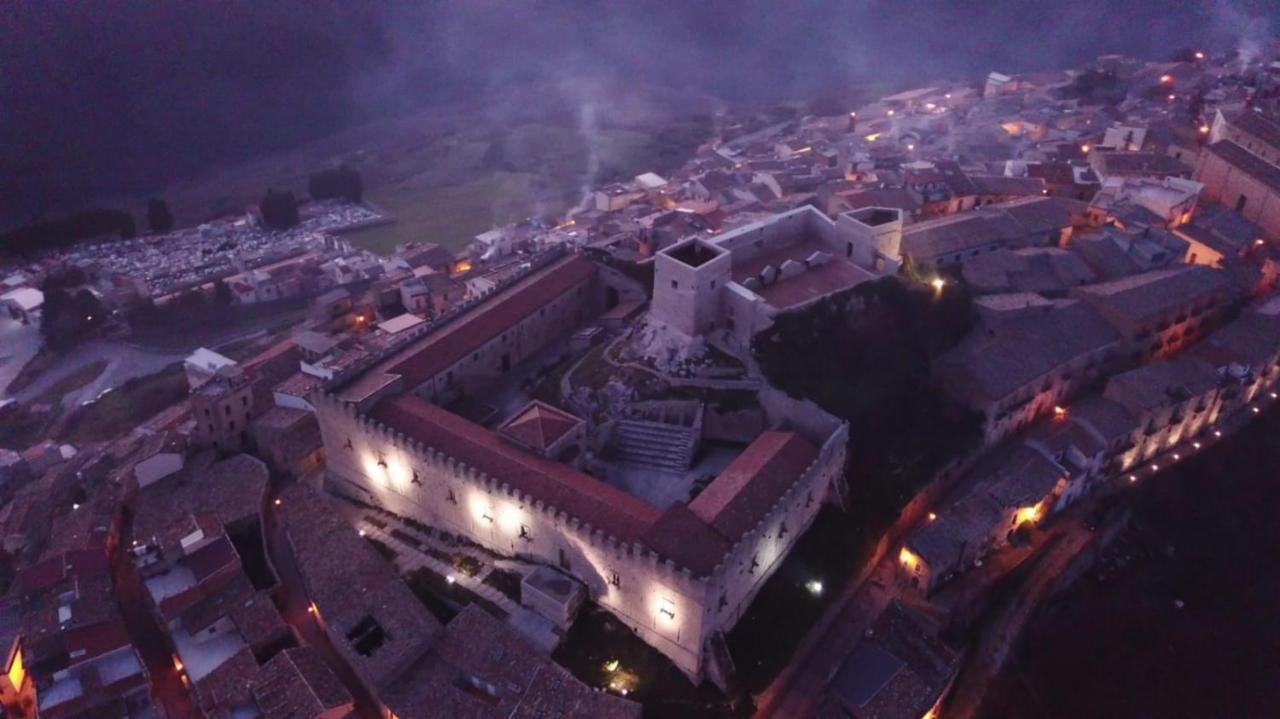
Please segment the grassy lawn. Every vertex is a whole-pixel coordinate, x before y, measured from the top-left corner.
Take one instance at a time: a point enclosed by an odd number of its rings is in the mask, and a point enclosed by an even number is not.
[[[356,245],[380,254],[390,254],[397,244],[412,241],[433,242],[455,250],[466,246],[475,235],[497,226],[528,217],[538,210],[539,176],[528,173],[499,172],[456,185],[433,187],[418,186],[411,179],[405,183],[369,189],[369,201],[394,215],[396,222],[346,234],[344,238]],[[560,202],[549,204],[546,209],[554,214],[562,213],[568,204]]]
[[[87,385],[96,379],[106,368],[107,364],[106,360],[97,360],[76,370],[57,381],[34,399],[33,403],[42,403],[55,404],[60,402],[64,395],[77,390]]]
[[[77,410],[62,428],[61,438],[75,442],[101,440],[117,436],[141,423],[166,408],[184,399],[188,393],[188,387],[181,363],[175,363],[156,373],[131,379],[91,404]]]

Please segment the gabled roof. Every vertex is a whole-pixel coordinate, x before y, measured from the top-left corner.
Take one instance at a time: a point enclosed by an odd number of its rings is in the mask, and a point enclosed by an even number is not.
[[[498,432],[524,446],[537,451],[545,451],[583,422],[579,418],[535,399],[519,411],[498,428]]]
[[[689,505],[689,509],[698,517],[731,540],[740,537],[756,525],[772,508],[774,504],[796,481],[816,458],[819,451],[814,445],[794,432],[769,431],[760,435],[719,474]]]

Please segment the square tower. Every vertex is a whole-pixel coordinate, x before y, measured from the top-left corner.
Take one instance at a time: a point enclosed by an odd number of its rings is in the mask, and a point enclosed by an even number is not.
[[[728,251],[699,238],[693,238],[662,250],[655,256],[655,283],[651,316],[692,337],[697,337],[717,328],[720,314],[719,292],[731,279],[731,257]]]

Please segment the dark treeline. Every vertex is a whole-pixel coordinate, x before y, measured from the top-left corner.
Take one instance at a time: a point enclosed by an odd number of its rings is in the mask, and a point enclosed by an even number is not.
[[[336,168],[318,171],[309,175],[308,188],[308,193],[313,200],[344,199],[353,202],[360,202],[363,197],[363,181],[359,172],[345,165]]]
[[[132,215],[124,211],[100,208],[76,213],[68,217],[29,224],[0,235],[0,254],[30,256],[41,250],[64,248],[89,239],[128,239],[136,236],[136,226]]]

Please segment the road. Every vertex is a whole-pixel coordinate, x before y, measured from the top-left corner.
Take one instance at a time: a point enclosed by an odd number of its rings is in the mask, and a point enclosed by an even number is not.
[[[106,367],[99,376],[78,390],[67,393],[63,399],[64,406],[72,406],[95,398],[106,389],[120,385],[129,379],[154,373],[175,362],[183,359],[185,355],[146,349],[113,340],[91,340],[56,358],[53,364],[28,385],[17,392],[13,397],[21,402],[27,402],[37,397],[60,379],[87,365],[100,360],[106,362]]]
[[[811,630],[791,661],[768,688],[755,698],[757,708],[756,719],[775,717],[779,719],[809,716],[821,701],[828,682],[866,630],[896,595],[894,559],[891,552],[885,554],[862,580],[849,582],[838,599],[831,605]]]
[[[318,617],[309,611],[310,603],[302,577],[289,546],[285,529],[274,504],[275,498],[284,488],[284,483],[274,478],[263,513],[263,533],[267,554],[281,585],[276,590],[277,604],[283,618],[295,631],[301,640],[318,651],[331,669],[355,699],[355,715],[363,719],[381,719],[380,704],[368,690],[350,666],[333,645],[319,623]]]
[[[37,352],[42,344],[38,327],[34,324],[26,325],[10,318],[7,312],[0,311],[0,399],[8,398],[7,387],[18,375],[26,364]]]
[[[182,682],[181,674],[173,665],[174,650],[170,642],[167,629],[161,626],[149,609],[149,599],[125,548],[131,546],[132,521],[130,512],[126,511],[121,527],[119,543],[109,555],[109,559],[116,595],[124,622],[132,642],[142,659],[149,674],[152,698],[161,704],[169,716],[197,719],[202,716]]]

